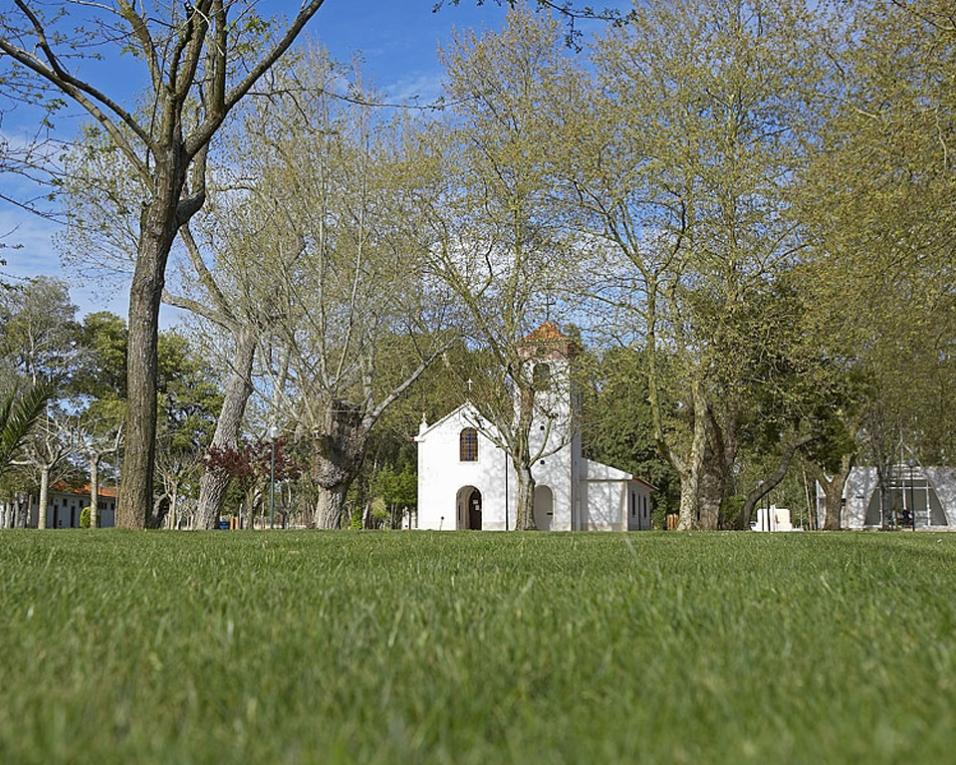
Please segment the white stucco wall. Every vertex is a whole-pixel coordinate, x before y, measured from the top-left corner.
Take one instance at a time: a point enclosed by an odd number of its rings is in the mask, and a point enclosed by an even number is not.
[[[879,490],[879,482],[877,468],[870,466],[859,466],[852,469],[844,487],[844,506],[842,516],[842,527],[848,529],[862,529],[866,527],[866,511],[873,492]],[[923,471],[926,477],[935,490],[946,515],[949,527],[956,529],[956,468],[946,467],[924,467]],[[817,508],[819,525],[822,529],[825,519],[825,507],[822,488],[817,486]]]
[[[956,467],[938,467],[928,467],[924,469],[927,478],[934,488],[945,513],[949,528],[956,530]]]
[[[503,530],[514,527],[514,515],[517,487],[513,468],[506,452],[495,445],[485,433],[494,433],[493,428],[482,419],[474,408],[466,405],[437,422],[416,439],[418,443],[418,528],[450,530],[464,528],[457,504],[459,493],[464,487],[475,487],[482,493],[482,530]],[[532,469],[537,486],[551,488],[553,503],[550,530],[570,530],[572,511],[572,444],[566,444],[556,453],[544,456]],[[459,447],[461,430],[481,425],[478,429],[478,460],[473,462],[461,462]]]
[[[80,526],[80,515],[83,507],[89,506],[90,500],[89,496],[57,491],[52,491],[49,496],[46,514],[46,522],[47,528],[76,528]],[[104,508],[99,510],[99,526],[102,528],[115,526],[115,498],[111,497],[100,498],[99,504]],[[30,520],[30,525],[34,527],[38,525],[38,511],[36,507],[31,511]],[[58,503],[57,523],[54,524],[54,502]],[[71,509],[73,512],[71,525]]]
[[[653,507],[653,500],[650,488],[638,481],[628,481],[627,486],[627,492],[634,494],[634,504],[633,509],[629,498],[627,502],[628,521],[627,526],[628,531],[649,530],[651,526]]]
[[[867,506],[872,492],[878,489],[878,474],[875,467],[856,467],[851,470],[844,487],[844,506],[842,514],[842,524],[844,528],[853,529],[864,529]],[[819,523],[822,528],[825,519],[826,511],[824,503],[820,515]]]
[[[653,508],[651,490],[646,484],[633,479],[629,473],[605,464],[585,459],[582,463],[583,472],[581,484],[583,528],[590,530],[620,531],[649,529],[651,515]],[[634,515],[631,514],[630,493],[634,494]]]
[[[482,493],[482,528],[489,530],[505,530],[506,494],[509,495],[508,520],[513,527],[514,496],[515,490],[513,472],[507,462],[507,454],[500,449],[479,430],[478,437],[478,459],[474,462],[460,462],[459,435],[464,428],[474,427],[479,416],[472,407],[461,407],[418,438],[418,529],[453,530],[461,527],[457,504],[458,493],[464,486],[473,486]]]
[[[585,530],[627,530],[627,494],[624,482],[594,481],[584,481],[582,487],[582,502],[586,513],[585,518]]]

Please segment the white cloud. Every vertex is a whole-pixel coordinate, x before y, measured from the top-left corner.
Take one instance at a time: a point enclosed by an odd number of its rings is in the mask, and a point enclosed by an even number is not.
[[[386,87],[385,91],[389,100],[398,103],[414,103],[418,105],[425,105],[435,102],[442,94],[442,85],[444,78],[444,73],[439,71],[411,73],[399,79]]]

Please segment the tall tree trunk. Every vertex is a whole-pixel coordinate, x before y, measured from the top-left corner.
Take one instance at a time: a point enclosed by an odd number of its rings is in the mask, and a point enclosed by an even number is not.
[[[315,527],[321,529],[336,529],[341,527],[346,505],[346,497],[348,490],[348,484],[340,484],[330,487],[319,486],[318,498],[315,513]]]
[[[99,474],[98,470],[99,462],[99,456],[95,453],[90,455],[90,528],[94,529],[99,527],[98,497],[99,495]]]
[[[814,477],[821,486],[825,494],[825,510],[826,514],[823,529],[829,531],[840,530],[842,526],[843,494],[845,484],[853,465],[854,455],[844,455],[841,460],[840,468],[831,476],[827,476],[822,469],[814,466]]]
[[[39,504],[37,529],[47,529],[46,516],[46,511],[48,503],[49,477],[49,467],[42,466],[40,472]]]
[[[692,394],[694,407],[693,418],[693,434],[690,452],[680,475],[680,500],[677,530],[690,530],[695,527],[699,510],[700,482],[705,456],[707,436],[706,419],[706,404],[704,400],[702,388],[700,382],[694,382]]]
[[[174,530],[177,526],[178,512],[178,485],[174,485],[171,491],[170,503],[168,512],[169,528]]]
[[[840,530],[842,525],[842,510],[843,508],[842,485],[838,491],[834,484],[826,490],[825,501],[826,516],[824,526],[824,530],[831,531]]]
[[[535,481],[529,466],[514,459],[514,464],[517,486],[517,493],[515,511],[515,529],[520,531],[537,529],[533,513],[534,502]]]
[[[225,385],[223,402],[211,444],[215,448],[234,448],[238,444],[247,403],[252,392],[251,376],[256,347],[256,338],[252,328],[245,327],[235,335],[235,345],[232,365]],[[199,502],[196,514],[201,528],[214,528],[220,516],[230,477],[222,470],[207,468],[201,477]]]
[[[534,493],[536,484],[532,472],[532,460],[530,436],[534,418],[534,408],[535,390],[532,384],[523,384],[519,392],[518,418],[513,432],[512,461],[515,472],[517,491],[515,511],[515,531],[536,530],[534,515]]]
[[[130,290],[128,329],[127,374],[127,408],[123,430],[126,442],[117,507],[117,525],[124,528],[145,529],[152,511],[157,419],[157,363],[158,319],[168,257],[178,227],[186,221],[180,219],[177,211],[184,184],[184,155],[178,146],[169,151],[167,157],[158,160],[152,200],[141,215],[136,264]]]
[[[705,459],[699,484],[698,511],[698,525],[700,529],[709,530],[715,530],[719,527],[720,511],[725,492],[726,482],[719,460],[714,455]]]

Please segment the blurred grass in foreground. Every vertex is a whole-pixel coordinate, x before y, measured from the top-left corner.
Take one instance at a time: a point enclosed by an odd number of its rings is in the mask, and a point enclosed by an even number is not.
[[[956,741],[956,534],[557,534],[305,532],[137,533],[78,531],[0,533],[0,763],[368,762],[441,763],[554,762],[952,762]]]

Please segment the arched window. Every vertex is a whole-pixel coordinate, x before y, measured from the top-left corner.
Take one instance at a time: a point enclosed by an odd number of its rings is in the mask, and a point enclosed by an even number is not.
[[[464,428],[460,434],[460,461],[465,462],[477,461],[478,457],[478,432],[473,428]]]
[[[545,363],[537,363],[533,369],[533,385],[536,390],[545,390],[549,388],[551,380],[551,368],[549,364]]]

